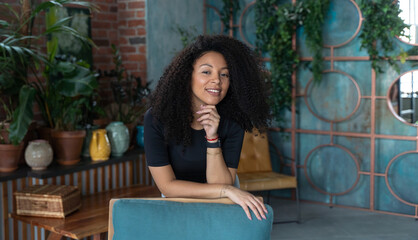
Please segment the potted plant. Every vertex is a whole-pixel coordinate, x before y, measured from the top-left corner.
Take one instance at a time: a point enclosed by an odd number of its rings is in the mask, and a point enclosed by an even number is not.
[[[57,56],[51,66],[46,68],[45,74],[48,84],[45,90],[43,97],[48,106],[53,128],[51,135],[53,142],[53,147],[58,162],[63,165],[71,165],[79,162],[83,144],[86,133],[82,124],[84,114],[82,109],[89,109],[91,106],[90,102],[91,97],[98,86],[95,73],[89,69],[89,65],[81,61],[77,61],[76,59],[63,56]]]
[[[22,87],[19,96],[15,94],[7,94],[7,88],[0,86],[0,92],[2,96],[0,100],[3,109],[5,113],[5,118],[0,123],[0,154],[1,158],[0,165],[0,172],[10,172],[16,170],[22,155],[24,144],[23,140],[27,131],[21,127],[21,123],[29,125],[32,120],[32,113],[25,110],[24,106],[34,99],[35,92],[31,88]],[[12,99],[19,99],[17,103],[13,103]]]
[[[112,43],[113,61],[116,69],[112,73],[116,80],[111,83],[114,102],[107,106],[105,109],[106,116],[112,121],[123,122],[128,127],[130,136],[130,144],[134,143],[135,137],[135,129],[138,124],[142,124],[144,115],[147,107],[147,98],[151,91],[149,87],[150,82],[143,83],[142,79],[128,74],[123,66],[120,54],[116,46]]]
[[[95,7],[90,3],[65,0],[48,1],[32,6],[30,0],[23,0],[20,14],[7,4],[3,3],[0,4],[1,12],[5,20],[0,20],[0,90],[2,102],[0,109],[4,114],[0,116],[3,130],[3,143],[11,143],[16,146],[19,146],[24,138],[33,119],[33,105],[36,99],[42,107],[41,95],[39,86],[43,86],[43,80],[39,76],[38,67],[43,64],[48,67],[49,63],[47,55],[38,49],[40,48],[34,48],[32,43],[55,32],[66,32],[84,41],[89,41],[72,28],[65,25],[69,18],[63,19],[54,23],[36,35],[32,34],[32,27],[37,17],[41,14],[48,11],[54,7],[63,7],[63,4],[69,4],[86,7]],[[28,73],[30,73],[35,77],[35,81],[28,80]]]

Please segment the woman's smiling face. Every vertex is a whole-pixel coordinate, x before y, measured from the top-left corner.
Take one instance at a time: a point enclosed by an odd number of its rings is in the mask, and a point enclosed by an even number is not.
[[[202,105],[217,105],[225,97],[229,87],[230,82],[229,77],[229,73],[226,62],[222,54],[217,52],[211,51],[205,53],[199,58],[196,61],[193,66],[194,70],[193,70],[191,83],[192,95],[192,105],[194,109],[198,109]]]

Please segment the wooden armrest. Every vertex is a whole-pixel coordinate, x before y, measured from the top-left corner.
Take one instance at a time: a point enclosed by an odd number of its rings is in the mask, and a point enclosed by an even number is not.
[[[235,204],[233,201],[228,198],[207,199],[195,198],[142,198],[140,199],[149,200],[153,200],[172,201],[178,202],[193,203],[212,203],[231,204]],[[263,201],[263,198],[261,196],[257,196],[257,198],[261,201]]]

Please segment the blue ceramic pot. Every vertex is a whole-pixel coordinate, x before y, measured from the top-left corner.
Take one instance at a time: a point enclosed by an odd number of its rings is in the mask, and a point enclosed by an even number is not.
[[[138,125],[137,127],[136,125],[137,133],[136,138],[137,144],[138,146],[143,148],[144,146],[144,126],[142,125]]]

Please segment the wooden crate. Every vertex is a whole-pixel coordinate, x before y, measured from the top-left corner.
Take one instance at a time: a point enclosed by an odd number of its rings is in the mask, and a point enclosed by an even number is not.
[[[67,215],[79,209],[81,205],[81,196],[80,191],[76,186],[56,185],[34,185],[26,188],[21,191],[15,192],[14,194],[16,202],[16,212],[18,215],[63,218]]]

